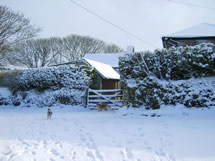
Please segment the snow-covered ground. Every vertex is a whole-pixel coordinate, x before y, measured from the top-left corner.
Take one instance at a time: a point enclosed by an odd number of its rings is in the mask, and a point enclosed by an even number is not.
[[[189,109],[179,105],[176,107],[163,107],[159,110],[153,111],[147,111],[142,108],[138,109],[128,109],[124,108],[117,111],[107,111],[105,112],[91,111],[79,106],[67,107],[63,108],[57,107],[52,107],[53,115],[51,120],[46,119],[47,108],[35,108],[13,107],[0,106],[0,161],[215,161],[215,107],[209,109],[193,108]]]

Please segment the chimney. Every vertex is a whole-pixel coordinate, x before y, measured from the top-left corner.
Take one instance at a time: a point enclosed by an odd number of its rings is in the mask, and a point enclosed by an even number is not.
[[[133,54],[135,50],[134,51],[134,46],[128,46],[127,49],[127,53],[129,54]]]

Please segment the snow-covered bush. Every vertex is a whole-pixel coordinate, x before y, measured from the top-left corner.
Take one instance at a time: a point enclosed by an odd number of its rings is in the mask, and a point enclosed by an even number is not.
[[[36,90],[42,91],[48,89],[54,89],[52,90],[60,89],[64,87],[65,87],[73,89],[84,89],[88,87],[88,80],[84,71],[76,67],[66,66],[61,66],[59,67],[48,67],[38,68],[28,69],[21,71],[18,77],[17,84],[16,82],[15,86],[11,88],[15,90],[17,89],[19,90],[23,90],[38,89]]]
[[[188,79],[194,77],[198,77],[215,75],[215,45],[210,43],[206,44],[205,43],[198,45],[194,46],[178,47],[177,48],[173,47],[169,49],[156,50],[153,52],[149,52],[149,51],[125,56],[120,58],[119,67],[120,65],[120,74],[123,82],[128,79],[142,79],[149,75],[153,75],[160,79],[169,80],[177,80]]]
[[[215,90],[213,90],[215,87],[215,83],[212,81],[215,80],[215,77],[197,78],[199,79],[192,78],[188,80],[167,81],[158,79],[155,77],[149,76],[134,86],[130,84],[129,83],[127,87],[125,87],[130,89],[129,90],[134,92],[129,94],[135,96],[126,103],[131,103],[131,104],[137,107],[141,105],[143,105],[148,109],[153,108],[151,109],[156,109],[160,108],[161,105],[170,105],[183,104],[187,107],[206,107],[215,106]],[[130,90],[132,89],[136,89],[134,90]]]
[[[151,52],[136,53],[131,55],[127,55],[120,58],[119,67],[120,65],[121,87],[125,89],[135,89],[134,95],[136,100],[130,102],[134,102],[140,105],[144,105],[149,108],[153,108],[155,109],[159,108],[161,104],[173,104],[182,103],[188,107],[192,107],[194,106],[198,107],[209,106],[208,102],[213,101],[212,95],[214,95],[213,90],[208,99],[208,93],[210,93],[205,85],[202,90],[196,91],[194,92],[192,88],[193,86],[191,81],[190,84],[186,84],[185,81],[194,77],[199,77],[215,76],[215,45],[210,43],[208,44],[202,44],[194,46],[190,46],[158,50]],[[185,80],[182,84],[176,84],[170,83],[174,80]]]
[[[11,104],[11,103],[10,99],[7,98],[2,96],[1,94],[0,97],[0,105],[7,105]]]
[[[17,81],[10,87],[13,93],[13,95],[11,98],[13,104],[16,105],[31,106],[33,105],[41,107],[46,106],[50,106],[60,104],[72,105],[76,104],[80,104],[84,103],[82,98],[86,96],[86,89],[88,88],[88,84],[89,80],[84,71],[79,68],[75,67],[67,66],[62,66],[58,67],[48,67],[32,69],[27,69],[19,72],[19,73],[16,77]]]

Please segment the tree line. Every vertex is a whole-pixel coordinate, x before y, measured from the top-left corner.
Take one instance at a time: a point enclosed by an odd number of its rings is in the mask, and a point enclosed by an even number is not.
[[[5,6],[0,6],[0,60],[1,58],[0,64],[3,65],[8,65],[8,64],[28,67],[29,68],[34,68],[54,65],[77,60],[82,58],[86,53],[109,53],[122,52],[123,50],[118,46],[114,44],[108,44],[101,40],[87,36],[81,36],[76,34],[61,38],[62,37],[43,38],[37,39],[33,39],[41,30],[41,29],[30,24],[30,19],[25,18],[23,14],[17,13]]]

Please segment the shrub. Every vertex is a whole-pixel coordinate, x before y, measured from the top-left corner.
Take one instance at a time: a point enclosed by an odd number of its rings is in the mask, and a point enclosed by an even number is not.
[[[68,66],[62,66],[58,67],[47,67],[39,68],[27,69],[19,72],[16,83],[10,88],[13,90],[20,90],[24,91],[25,90],[35,89],[39,91],[43,91],[47,89],[51,89],[56,90],[65,87],[72,89],[84,89],[88,87],[88,79],[84,71],[79,69],[79,68]]]
[[[181,80],[188,79],[194,77],[198,77],[215,75],[215,45],[210,43],[205,45],[204,43],[199,45],[193,46],[179,47],[177,48],[173,47],[169,49],[156,50],[153,52],[148,52],[150,51],[140,53],[136,53],[132,55],[127,55],[120,58],[119,67],[120,65],[120,73],[123,84],[125,79],[143,79],[149,75],[155,75],[158,79],[171,80]]]
[[[84,71],[79,68],[75,67],[67,66],[62,66],[58,67],[47,67],[32,69],[27,69],[19,72],[16,77],[17,81],[10,87],[13,92],[13,96],[11,98],[13,104],[16,105],[31,106],[35,105],[40,107],[47,106],[51,106],[59,104],[73,105],[76,104],[82,104],[83,97],[87,96],[86,95],[86,89],[88,88],[88,84],[89,80]]]
[[[7,98],[4,97],[0,95],[0,105],[7,105],[11,104],[11,101]]]

